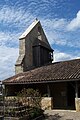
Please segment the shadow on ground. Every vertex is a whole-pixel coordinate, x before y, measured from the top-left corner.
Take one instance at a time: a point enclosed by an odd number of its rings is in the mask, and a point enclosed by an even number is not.
[[[58,120],[62,118],[63,117],[58,114],[60,113],[55,113],[57,114],[51,115],[46,114],[45,116],[45,120]]]

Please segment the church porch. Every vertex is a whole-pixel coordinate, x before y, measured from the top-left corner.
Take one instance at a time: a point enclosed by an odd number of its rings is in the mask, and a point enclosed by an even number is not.
[[[78,82],[72,81],[68,81],[70,82],[59,82],[45,83],[41,83],[25,84],[11,84],[5,85],[5,95],[10,96],[14,96],[20,91],[24,88],[27,88],[25,89],[29,88],[38,89],[41,94],[42,97],[46,97],[47,100],[47,97],[49,101],[50,99],[51,105],[51,109],[71,109],[79,111],[80,107],[79,108],[80,101],[79,96],[80,98],[80,82],[76,81]]]

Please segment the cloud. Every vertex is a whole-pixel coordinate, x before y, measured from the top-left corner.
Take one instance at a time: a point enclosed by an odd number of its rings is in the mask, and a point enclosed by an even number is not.
[[[46,34],[48,39],[50,43],[51,44],[64,45],[68,44],[67,43],[67,41],[65,38],[64,40],[65,30],[67,22],[65,19],[59,19],[53,18],[55,19],[41,19],[41,22]]]
[[[13,46],[15,47],[13,48],[18,47],[19,40],[18,40],[20,33],[17,33],[17,34],[13,32],[14,33],[10,32],[6,31],[8,32],[4,32],[0,31],[0,46],[3,46],[1,45],[12,47]]]
[[[7,42],[9,46],[10,45],[17,43],[15,44],[19,44],[15,41],[19,41],[17,40],[19,36],[28,26],[35,18],[35,16],[34,16],[27,10],[28,11],[23,10],[20,3],[18,1],[17,6],[18,4],[19,8],[17,8],[14,6],[10,7],[5,5],[5,7],[4,5],[0,11],[0,16],[3,16],[1,17],[0,17],[0,21],[1,25],[3,22],[3,26],[1,27],[5,26],[7,29],[4,29],[7,31],[8,30],[8,32],[4,32],[6,31],[2,32],[1,30],[0,35],[0,44],[7,44]],[[42,17],[40,17],[40,18],[42,25],[44,28],[47,34],[50,44],[55,44],[53,43],[57,44],[64,45],[66,44],[66,40],[63,38],[62,38],[60,34],[63,34],[59,31],[61,31],[65,28],[66,22],[66,20],[64,19],[45,19],[44,16],[42,20]],[[41,1],[43,2],[47,4],[48,4],[47,2],[49,2],[50,5],[51,3],[49,1]],[[31,4],[32,3],[28,4],[31,5]],[[35,4],[37,4],[36,2]]]
[[[4,29],[7,31],[8,30],[8,32],[4,32],[3,34],[2,31],[0,35],[1,39],[0,37],[1,42],[0,44],[3,44],[8,43],[10,45],[14,44],[14,42],[15,44],[20,34],[23,33],[23,32],[28,26],[35,18],[35,16],[34,16],[27,10],[28,11],[23,10],[20,3],[18,1],[17,5],[19,6],[19,9],[14,6],[10,7],[5,5],[5,7],[4,5],[0,11],[0,16],[3,16],[1,17],[0,17],[0,21],[1,25],[3,22],[3,27],[4,25],[7,29]],[[65,41],[64,37],[61,37],[62,32],[61,34],[62,31],[63,33],[66,25],[66,20],[64,19],[45,19],[43,16],[43,20],[41,16],[40,18],[42,25],[44,28],[47,34],[50,44],[55,44],[53,43],[63,45],[67,44],[66,43],[66,39]],[[5,42],[4,43],[4,39],[6,38]],[[43,1],[44,3],[48,1]],[[32,3],[28,4],[31,5],[31,4]],[[3,43],[2,41],[3,40]]]
[[[22,22],[24,27],[25,23],[21,21],[25,21],[26,23],[30,21],[32,21],[30,20],[35,18],[33,17],[40,17],[40,16],[44,18],[51,18],[51,16],[55,16],[55,11],[52,10],[57,8],[58,9],[60,5],[58,1],[54,0],[55,1],[51,0],[39,0],[41,1],[35,0],[29,0],[25,1],[27,0],[23,0],[13,1],[15,0],[8,2],[10,1],[6,0],[4,5],[0,8],[0,17],[1,15],[0,19],[4,24],[4,21],[7,25],[8,24],[12,23],[13,20],[13,24],[14,22],[16,26],[16,23],[22,24]],[[63,0],[60,0],[61,3],[65,3],[61,1]]]
[[[42,15],[44,19],[46,16],[46,18],[48,17],[50,13],[54,13],[53,14],[55,13],[51,12],[51,5],[53,7],[57,6],[55,5],[59,3],[55,1],[57,0],[51,1],[53,0],[48,1],[50,0],[43,0],[39,1],[33,0],[26,0],[28,1],[22,0],[23,1],[19,0],[18,1],[14,3],[13,1],[11,2],[6,1],[5,4],[6,5],[3,5],[0,9],[0,17],[1,15],[0,20],[0,22],[4,24],[9,25],[9,27],[12,27],[13,26],[18,28],[19,26],[19,29],[23,27],[25,27],[26,24],[32,22],[33,19],[34,21],[34,19],[42,14],[44,14],[48,12],[49,14],[45,15],[47,16],[43,15],[45,16]]]
[[[30,13],[28,11],[25,15],[24,12],[21,8],[19,10],[14,8],[15,7],[10,7],[5,5],[5,6],[2,7],[2,9],[0,9],[0,27],[1,25],[0,30],[0,73],[1,77],[0,75],[0,80],[2,80],[13,75],[15,70],[14,67],[16,61],[18,56],[18,52],[19,50],[18,48],[19,40],[18,40],[20,35],[21,35],[24,28],[26,28],[27,25],[28,27],[29,22],[31,22],[32,15],[28,14]]]
[[[80,58],[75,55],[74,57],[72,54],[64,53],[66,52],[61,52],[57,50],[55,50],[54,53],[54,61],[52,62],[62,61],[74,59],[78,58]]]
[[[72,31],[76,30],[76,29],[80,28],[80,10],[79,10],[76,16],[76,18],[75,18],[68,24],[67,29],[67,30]]]
[[[79,37],[80,35],[80,31],[78,30],[77,30],[73,32],[74,31],[71,32],[67,30],[67,26],[69,25],[69,21],[65,19],[59,19],[53,18],[55,19],[41,19],[41,23],[43,27],[43,28],[45,31],[45,32],[50,44],[52,45],[56,45],[54,44],[61,46],[66,46],[70,48],[71,47],[80,48],[80,41]]]
[[[4,24],[2,25],[9,25],[7,26],[8,28],[8,29],[12,27],[14,27],[12,28],[16,27],[20,29],[21,27],[25,27],[25,26],[28,21],[28,24],[30,20],[35,18],[28,12],[30,11],[26,11],[25,13],[24,9],[23,11],[21,6],[19,9],[18,9],[13,6],[14,7],[10,7],[5,5],[5,7],[4,5],[0,11],[0,17],[1,15],[0,19],[0,23]]]
[[[4,46],[0,46],[0,80],[2,80],[13,75],[15,70],[14,71],[14,66],[17,58],[18,56],[18,48],[12,48]]]
[[[54,30],[58,28],[59,29],[60,28],[64,28],[65,24],[66,26],[67,21],[66,20],[61,18],[62,19],[55,18],[53,19],[41,19],[42,22],[41,22],[46,28],[51,26],[52,30],[54,27]]]

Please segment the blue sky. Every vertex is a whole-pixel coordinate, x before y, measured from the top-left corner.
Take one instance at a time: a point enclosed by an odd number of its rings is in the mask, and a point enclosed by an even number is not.
[[[49,42],[54,50],[54,61],[60,61],[74,59],[80,58],[80,0],[0,0],[0,80],[2,80],[15,74],[14,71],[15,71],[14,67],[16,60],[18,56],[19,46],[19,37],[36,18],[37,18],[40,20]]]

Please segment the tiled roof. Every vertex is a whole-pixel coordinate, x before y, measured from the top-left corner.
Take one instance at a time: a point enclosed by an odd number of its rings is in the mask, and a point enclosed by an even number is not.
[[[52,64],[37,68],[34,69],[26,72],[20,73],[3,81],[4,84],[22,84],[37,83],[52,82],[67,81],[80,80],[80,59],[77,59],[73,60],[60,62],[56,62]]]

